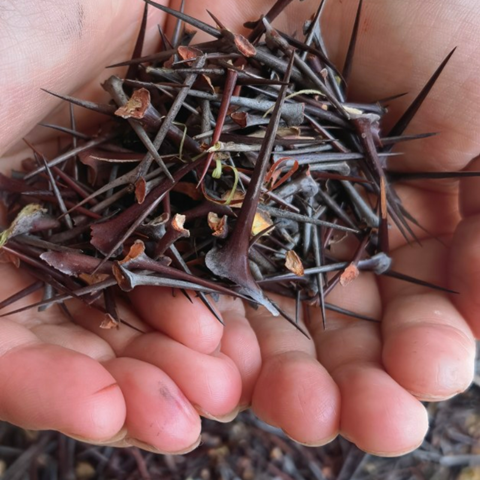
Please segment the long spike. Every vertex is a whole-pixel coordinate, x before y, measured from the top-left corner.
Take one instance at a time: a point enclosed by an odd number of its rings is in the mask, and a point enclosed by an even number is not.
[[[310,46],[315,36],[315,31],[319,23],[325,4],[325,0],[321,0],[320,4],[310,25],[308,34],[305,40],[305,46]],[[302,60],[305,60],[308,52],[305,50],[301,56]]]
[[[43,88],[41,90],[51,95],[84,108],[106,115],[114,117],[115,108],[110,105],[104,104],[98,104],[94,102],[79,99],[68,95],[64,95],[53,92]]]
[[[37,125],[47,128],[48,128],[59,131],[63,133],[65,133],[77,138],[84,140],[91,140],[92,137],[90,136],[69,128],[57,125],[42,122]]]
[[[139,31],[137,38],[131,58],[132,60],[141,56],[143,48],[145,37],[148,15],[148,3],[145,3],[142,19]],[[136,78],[139,67],[139,63],[132,63],[129,67],[125,76],[126,79],[131,79]]]
[[[359,314],[349,310],[339,307],[329,303],[326,303],[326,309],[348,316],[361,320],[363,320],[376,323],[380,323],[380,321],[371,317],[369,317],[365,315]]]
[[[433,87],[454,53],[457,47],[455,47],[447,56],[440,65],[412,103],[402,116],[392,128],[387,136],[390,137],[400,136],[408,126],[415,115],[423,103],[429,93]],[[393,147],[389,147],[387,150],[391,149]]]
[[[22,299],[40,289],[44,286],[44,281],[37,281],[32,284],[28,286],[16,293],[12,295],[0,302],[0,309],[6,308],[8,306]]]
[[[142,0],[145,2],[179,19],[180,19],[196,28],[203,31],[208,34],[216,38],[220,38],[222,35],[218,30],[208,24],[186,14],[170,8],[155,2],[151,0]]]
[[[381,274],[390,277],[411,283],[447,293],[456,294],[460,294],[457,291],[450,289],[425,281],[416,278],[408,275],[397,272],[392,270],[389,270]]]
[[[171,43],[174,48],[178,47],[180,43],[181,39],[182,23],[182,19],[178,18],[172,35]],[[184,13],[185,1],[186,0],[181,0],[180,10],[179,11],[180,13]]]
[[[283,318],[285,319],[300,332],[308,339],[310,340],[311,338],[308,334],[308,333],[304,331],[298,323],[290,315],[280,308],[279,308],[277,304],[275,303],[270,299],[268,299],[275,307]]]
[[[351,73],[357,43],[360,20],[363,4],[363,0],[359,0],[359,2],[357,10],[353,29],[344,64],[342,75],[346,85],[348,85]]]

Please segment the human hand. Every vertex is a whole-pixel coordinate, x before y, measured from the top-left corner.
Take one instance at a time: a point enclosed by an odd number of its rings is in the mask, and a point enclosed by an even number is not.
[[[400,236],[392,231],[393,258],[403,271],[437,283],[451,281],[451,287],[463,293],[455,300],[457,309],[446,296],[392,281],[380,282],[365,274],[349,286],[333,293],[329,300],[352,310],[382,319],[382,328],[329,315],[329,329],[324,333],[317,317],[310,327],[315,342],[309,342],[297,335],[286,322],[266,316],[263,311],[244,313],[238,303],[225,301],[222,310],[228,326],[221,344],[223,352],[235,346],[238,332],[228,337],[229,326],[237,325],[252,352],[247,357],[258,367],[258,353],[244,320],[247,315],[262,347],[263,366],[252,396],[253,409],[263,419],[282,428],[296,440],[310,444],[319,444],[334,436],[339,430],[363,449],[376,453],[397,454],[415,447],[422,440],[426,427],[426,413],[416,398],[445,398],[465,388],[471,380],[474,346],[468,320],[474,329],[475,295],[476,288],[472,236],[476,207],[471,182],[465,182],[466,187],[462,195],[463,211],[469,218],[460,224],[453,240],[450,270],[446,272],[447,252],[422,232],[416,232],[423,240],[423,250],[403,245]],[[415,43],[425,28],[421,22],[429,16],[428,6],[405,2],[400,6],[391,2],[370,2],[365,13],[368,30],[361,38],[352,81],[352,96],[359,98],[377,98],[404,90],[417,91],[453,44],[460,45],[472,63],[461,86],[456,83],[455,61],[459,62],[460,51],[440,80],[430,100],[420,112],[412,129],[441,130],[443,136],[406,147],[408,155],[401,165],[424,170],[438,168],[438,161],[447,169],[461,168],[478,152],[474,132],[478,122],[474,116],[475,94],[475,67],[473,27],[457,29],[460,21],[469,22],[478,14],[473,3],[460,10],[439,1],[437,11],[447,19],[439,28],[436,23],[429,34],[431,46],[420,53]],[[422,190],[412,185],[398,188],[405,204],[433,234],[449,237],[457,226],[459,217],[454,188],[429,184]],[[247,401],[256,370],[251,367],[250,384],[244,374],[244,395],[242,402]],[[255,4],[231,2],[228,13],[245,10]],[[79,86],[74,82],[60,89],[49,83],[40,85],[59,92],[70,91]],[[32,101],[34,108],[29,122],[36,122],[45,110]],[[294,11],[300,13],[299,5],[306,9],[305,19],[315,6],[313,1],[295,5]],[[402,67],[416,74],[408,78],[398,74]],[[394,44],[401,47],[394,59],[388,47]],[[375,67],[367,61],[373,50],[378,58]],[[445,108],[454,111],[453,120],[442,117]],[[404,28],[411,34],[403,43],[393,35],[403,36]],[[338,19],[334,12],[330,12],[333,26]],[[235,26],[233,19],[222,18],[228,25]],[[367,85],[356,78],[372,79]],[[350,5],[336,5],[341,9],[352,9]],[[381,41],[385,36],[390,39],[391,45]],[[19,126],[11,124],[9,132]],[[379,78],[373,78],[376,70]]]

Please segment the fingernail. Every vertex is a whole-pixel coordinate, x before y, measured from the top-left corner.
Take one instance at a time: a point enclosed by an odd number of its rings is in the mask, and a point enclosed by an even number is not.
[[[62,432],[67,436],[81,442],[87,443],[93,445],[107,445],[118,442],[124,440],[127,434],[127,430],[124,426],[115,436],[104,440],[94,440],[73,434],[66,432]]]
[[[283,433],[289,438],[298,444],[309,447],[320,447],[330,443],[331,442],[337,438],[338,434],[338,432],[327,438],[321,439],[317,441],[309,442],[302,442],[296,439],[289,434],[284,430],[282,429]]]
[[[436,402],[445,401],[450,399],[462,393],[470,387],[470,382],[468,385],[459,389],[453,393],[450,393],[442,395],[433,395],[421,393],[417,393],[413,391],[409,391],[414,397],[423,402]]]
[[[340,432],[340,435],[361,450],[371,455],[382,457],[397,457],[408,454],[412,452],[418,448],[423,444],[423,438],[416,446],[412,447],[402,450],[394,452],[378,451],[373,450],[365,448],[360,446],[347,435],[343,432]]]
[[[380,457],[399,457],[410,453],[419,448],[423,443],[423,438],[422,441],[415,446],[400,451],[392,452],[376,451],[363,449],[361,448],[361,450],[366,451],[370,454],[373,455]]]
[[[193,405],[197,412],[203,417],[209,419],[214,420],[221,423],[226,423],[230,422],[234,419],[235,419],[239,412],[241,407],[237,407],[231,412],[227,414],[223,415],[215,416],[207,412],[197,405]]]
[[[168,451],[162,451],[153,446],[139,440],[132,438],[127,438],[126,442],[128,446],[133,446],[153,453],[165,455],[180,455],[188,453],[197,448],[201,442],[201,434],[193,444],[186,448],[179,451],[174,452]]]

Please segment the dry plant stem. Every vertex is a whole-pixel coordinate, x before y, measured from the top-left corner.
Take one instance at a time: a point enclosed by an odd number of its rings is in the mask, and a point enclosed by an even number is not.
[[[325,6],[325,0],[321,0],[320,4],[310,25],[308,33],[305,39],[304,46],[310,47],[312,43],[315,36],[315,30],[317,25],[318,25]],[[304,62],[306,59],[308,54],[308,50],[306,50],[301,54],[301,58]]]
[[[230,104],[230,100],[233,94],[235,88],[238,75],[234,70],[227,70],[223,95],[212,139],[211,146],[212,148],[220,139],[220,138]],[[215,154],[212,150],[205,159],[205,164],[199,183],[202,182]]]
[[[184,102],[187,95],[197,76],[196,72],[187,76],[184,82],[185,87],[181,88],[169,111],[163,120],[163,122],[153,142],[154,149],[158,150],[165,139],[167,134]],[[144,166],[141,171],[141,177],[148,172],[147,164],[149,166],[152,158],[148,153],[142,162]],[[205,62],[205,58],[200,56],[192,65],[197,68],[203,66]]]
[[[51,168],[64,162],[69,159],[74,157],[80,153],[87,150],[100,145],[111,140],[117,136],[117,133],[112,132],[93,139],[88,142],[87,143],[58,156],[54,159],[48,162],[48,166]],[[45,166],[42,166],[29,173],[25,176],[25,180],[29,180],[37,174],[45,171]]]
[[[151,158],[155,159],[158,164],[166,175],[173,181],[173,179],[169,171],[165,165],[157,150],[159,146],[155,146],[150,139],[143,127],[133,119],[127,119],[130,125],[147,149]],[[116,76],[111,76],[102,86],[108,91],[119,107],[126,105],[128,101],[128,98],[124,92],[122,86],[122,80]],[[144,165],[148,165],[148,161],[144,160]],[[149,170],[145,167],[145,173]]]
[[[273,147],[275,136],[280,120],[281,108],[287,94],[287,86],[282,86],[268,126],[262,148],[259,153],[251,181],[247,191],[243,205],[233,232],[226,244],[221,249],[217,247],[211,250],[206,257],[207,266],[217,275],[228,278],[238,284],[245,293],[264,306],[274,315],[278,315],[277,309],[268,301],[264,297],[260,289],[251,275],[248,263],[249,234],[251,230],[258,202],[260,197],[262,184],[268,167],[268,163]],[[291,55],[289,66],[284,81],[288,82],[293,64],[293,55]]]
[[[277,0],[275,3],[266,14],[265,17],[270,23],[274,21],[285,9],[293,0]],[[255,43],[262,35],[265,31],[265,27],[261,19],[254,23],[256,25],[246,23],[248,24],[244,25],[253,28],[252,32],[249,34],[248,39],[251,43]]]

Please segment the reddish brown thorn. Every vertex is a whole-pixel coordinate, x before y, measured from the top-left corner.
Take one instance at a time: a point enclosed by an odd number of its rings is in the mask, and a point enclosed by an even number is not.
[[[142,0],[147,3],[179,19],[180,19],[196,28],[203,31],[208,34],[216,38],[221,38],[221,33],[216,29],[207,24],[188,15],[155,2],[151,0]]]
[[[390,137],[400,136],[408,126],[415,115],[421,106],[443,71],[456,49],[456,46],[446,57],[428,81],[422,90],[402,116],[392,128],[387,136]]]
[[[355,53],[358,36],[359,27],[360,23],[361,11],[362,13],[363,0],[359,0],[357,11],[354,24],[345,60],[342,74],[345,84],[348,85],[353,64],[353,61]]]
[[[44,286],[44,281],[37,281],[32,284],[24,288],[18,292],[14,294],[0,302],[0,310],[22,299],[40,289]]]
[[[145,201],[141,204],[134,204],[113,219],[107,222],[97,224],[92,226],[92,235],[91,244],[101,252],[105,254],[105,258],[101,264],[111,257],[121,246],[126,240],[162,200],[165,193],[169,191],[175,185],[166,178],[146,196]],[[197,167],[203,159],[199,158],[194,162],[184,165],[173,174],[174,182],[178,182],[182,178]]]
[[[237,76],[237,72],[232,70],[227,70],[222,100],[219,110],[210,148],[214,148],[216,143],[219,141],[228,111],[230,105],[230,101],[233,94],[233,91],[236,85]],[[214,150],[207,155],[204,168],[199,180],[198,185],[202,182],[214,157],[215,153]]]
[[[268,163],[273,149],[276,132],[280,123],[281,111],[287,92],[287,86],[282,86],[259,153],[249,187],[246,193],[238,219],[234,229],[226,244],[221,248],[215,247],[208,252],[206,258],[207,267],[216,275],[230,279],[241,287],[241,292],[249,296],[254,300],[269,309],[272,314],[278,315],[278,311],[263,295],[261,290],[253,278],[249,267],[248,260],[249,239],[265,175],[268,168]],[[289,66],[284,80],[288,82],[293,65],[294,57],[291,51]]]
[[[284,10],[293,0],[277,0],[264,17],[270,22],[273,22]],[[249,22],[244,25],[248,28],[253,28],[252,32],[248,35],[248,40],[253,43],[257,41],[265,31],[265,27],[262,21],[260,20],[254,22]]]
[[[418,285],[448,293],[455,294],[460,294],[457,291],[443,287],[439,286],[435,284],[418,279],[414,277],[391,270],[382,273],[382,275],[394,278]]]
[[[82,139],[87,141],[92,139],[93,138],[89,135],[81,133],[69,128],[57,125],[42,122],[37,125],[47,128],[48,128],[62,132],[72,136],[74,138]]]
[[[132,55],[133,60],[141,55],[144,43],[146,30],[148,15],[148,5],[149,4],[145,3],[142,19],[139,31],[135,45]],[[135,78],[138,72],[139,64],[131,64],[128,69],[125,78]]]
[[[115,107],[107,104],[98,104],[94,102],[83,100],[73,97],[67,95],[63,95],[41,88],[45,92],[51,95],[84,108],[106,115],[110,116],[114,116]]]
[[[225,30],[226,28],[226,26],[211,12],[208,9],[206,10],[208,14],[214,21],[217,25],[220,30]]]

